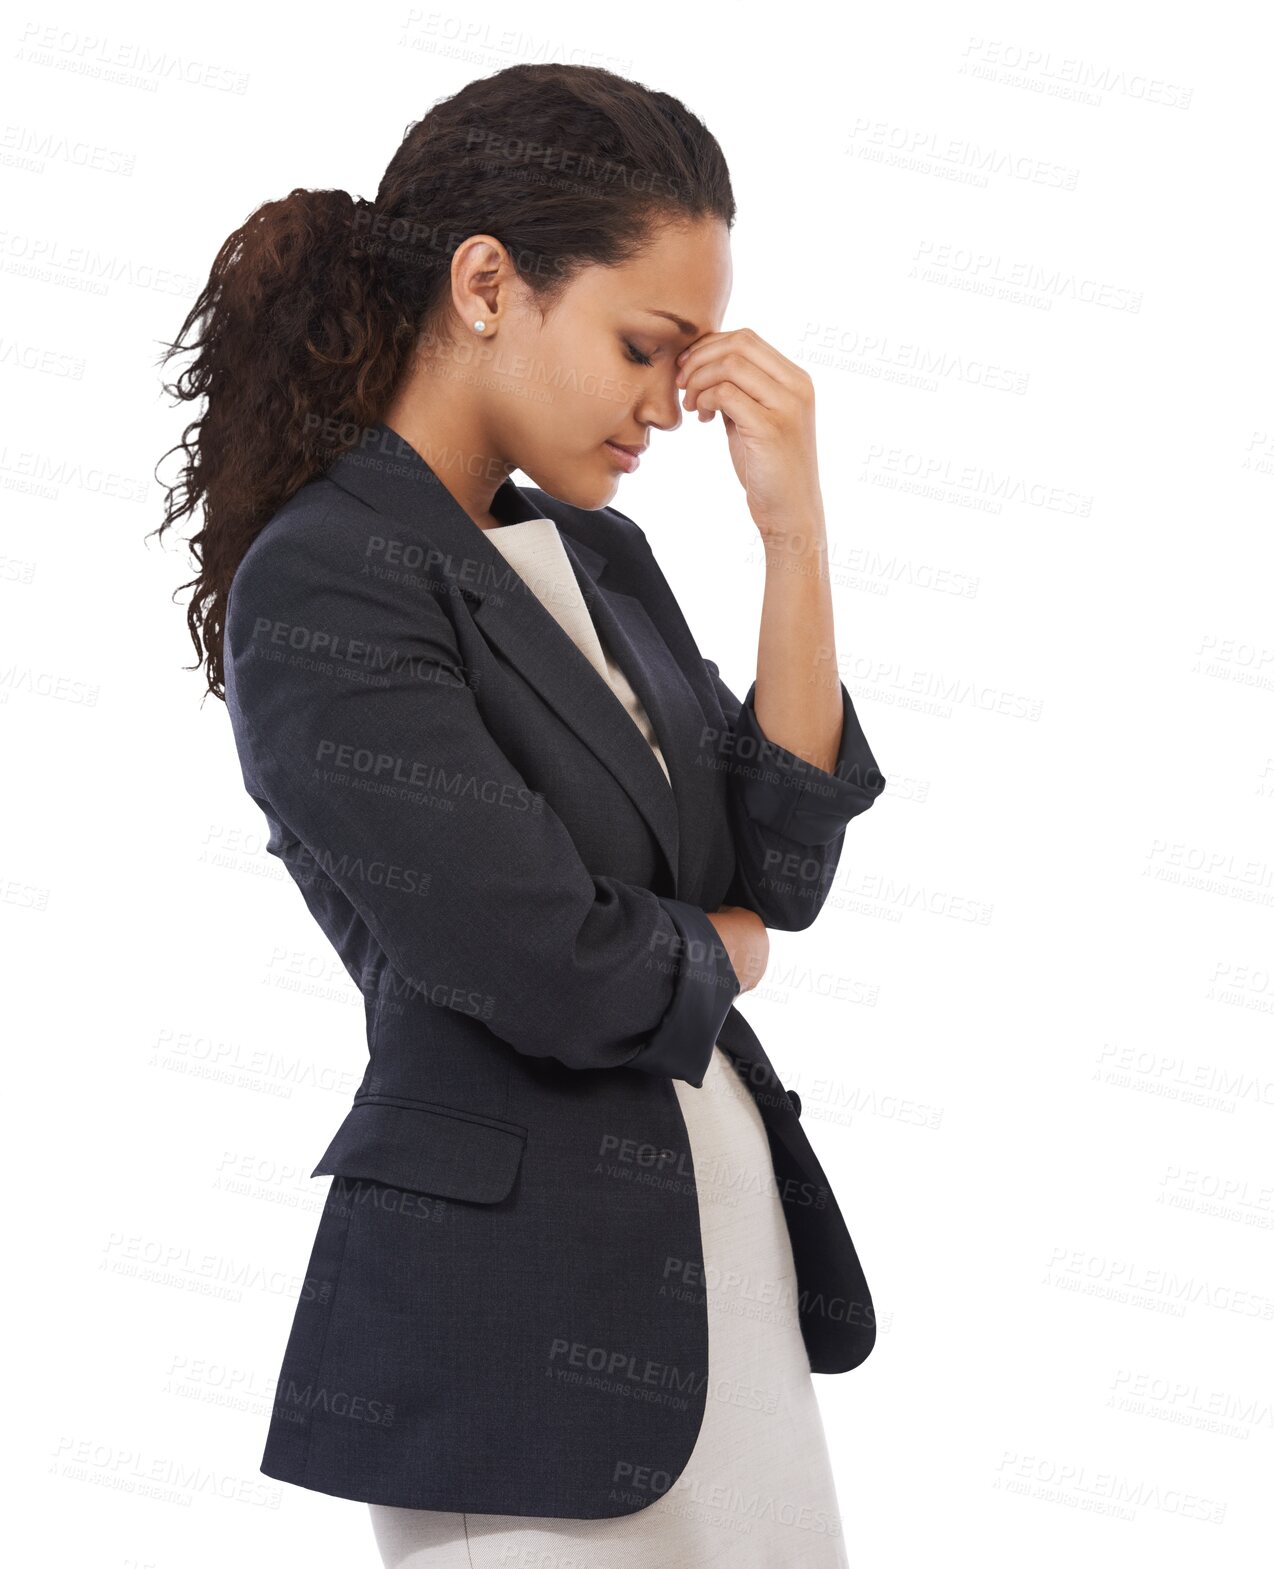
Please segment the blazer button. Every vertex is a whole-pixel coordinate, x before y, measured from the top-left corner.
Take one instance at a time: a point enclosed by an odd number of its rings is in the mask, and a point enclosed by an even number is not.
[[[787,1090],[786,1092],[790,1101],[792,1102],[795,1112],[798,1118],[800,1117],[802,1104],[799,1094],[793,1090]]]

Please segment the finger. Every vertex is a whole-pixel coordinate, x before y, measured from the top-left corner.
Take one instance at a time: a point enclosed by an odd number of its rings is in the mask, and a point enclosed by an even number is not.
[[[738,329],[731,332],[702,337],[689,347],[678,365],[683,374],[703,363],[709,362],[732,351],[744,354],[791,391],[796,392],[811,379],[806,371],[786,358],[750,329]]]
[[[766,427],[771,418],[770,412],[752,398],[744,391],[729,381],[719,381],[702,392],[698,406],[700,418],[711,417],[718,410],[746,432],[755,433]]]
[[[684,391],[684,406],[688,411],[699,406],[697,400],[707,388],[723,381],[729,381],[746,392],[760,405],[777,413],[787,409],[794,395],[752,360],[732,349],[715,358],[697,365],[686,380]]]

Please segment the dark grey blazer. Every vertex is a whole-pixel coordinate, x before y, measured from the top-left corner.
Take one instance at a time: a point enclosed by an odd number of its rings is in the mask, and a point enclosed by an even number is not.
[[[693,1159],[672,1079],[699,1087],[718,1038],[763,1114],[796,1262],[802,1332],[814,1372],[841,1373],[866,1359],[876,1334],[870,1294],[834,1194],[760,1042],[733,1004],[740,982],[705,912],[725,902],[750,907],[774,930],[806,929],[825,901],[848,823],[885,787],[843,683],[844,735],[834,773],[814,769],[762,736],[749,692],[741,704],[700,653],[642,530],[613,508],[585,511],[505,480],[492,505],[497,518],[553,517],[603,641],[625,671],[656,728],[672,785],[616,695],[412,447],[381,421],[270,519],[241,562],[227,600],[225,694],[246,788],[268,819],[270,852],[281,858],[365,999],[369,1063],[351,1107],[312,1174],[332,1177],[285,1353],[261,1468],[266,1475],[347,1499],[450,1511],[589,1518],[634,1514],[665,1493],[688,1463],[707,1404],[707,1316]]]

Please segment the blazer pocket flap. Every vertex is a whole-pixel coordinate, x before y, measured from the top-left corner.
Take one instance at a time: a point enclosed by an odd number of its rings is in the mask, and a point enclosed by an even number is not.
[[[416,1102],[372,1099],[356,1101],[310,1176],[331,1175],[365,1179],[398,1188],[479,1203],[497,1203],[510,1193],[524,1153],[527,1130],[518,1125]]]

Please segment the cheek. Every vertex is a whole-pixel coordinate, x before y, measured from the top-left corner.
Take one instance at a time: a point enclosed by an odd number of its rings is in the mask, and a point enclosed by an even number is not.
[[[595,447],[623,425],[625,416],[625,406],[622,400],[625,389],[612,373],[598,371],[591,373],[580,372],[556,392],[554,400],[556,410],[554,418],[567,444],[577,447]]]
[[[578,437],[590,446],[625,428],[630,422],[630,414],[638,395],[637,377],[642,372],[628,360],[620,347],[609,353],[604,343],[600,346],[591,340],[572,358],[564,355],[560,403],[579,424]]]
[[[539,381],[527,389],[529,402],[525,417],[561,451],[599,451],[603,440],[630,425],[630,413],[637,395],[637,385],[622,361],[600,349],[590,336],[586,344],[540,340]]]

